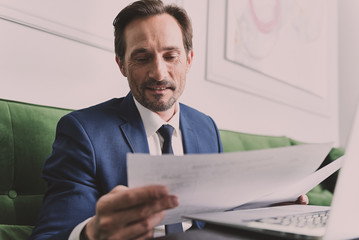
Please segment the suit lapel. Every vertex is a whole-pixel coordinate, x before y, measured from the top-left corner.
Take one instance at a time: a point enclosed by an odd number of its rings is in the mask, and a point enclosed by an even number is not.
[[[129,93],[123,100],[120,106],[120,110],[122,117],[125,121],[119,126],[124,135],[133,153],[149,153],[149,149],[146,134],[142,120],[135,104],[131,93]]]
[[[146,134],[142,120],[135,104],[131,93],[129,93],[123,100],[120,106],[121,117],[123,118],[124,122],[120,124],[120,128],[126,139],[130,147],[132,152],[137,153],[149,153],[149,148]],[[198,139],[194,129],[192,129],[191,125],[191,121],[185,108],[181,108],[180,115],[180,125],[182,133],[184,153],[186,154],[193,153],[198,153],[199,151]]]
[[[191,122],[185,109],[186,108],[181,108],[180,113],[180,125],[182,134],[182,138],[184,151],[185,154],[196,153],[200,152],[199,151],[198,141],[197,136],[194,129],[192,129],[191,124]]]

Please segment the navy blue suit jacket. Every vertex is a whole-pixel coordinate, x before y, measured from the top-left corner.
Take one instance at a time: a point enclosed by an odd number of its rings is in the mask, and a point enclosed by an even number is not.
[[[126,156],[127,152],[144,153],[149,153],[149,149],[145,131],[141,118],[133,100],[132,94],[130,92],[126,97],[119,99],[114,99],[86,109],[75,111],[63,117],[58,123],[52,153],[45,163],[43,171],[43,177],[48,183],[48,187],[36,226],[30,239],[67,239],[73,228],[82,221],[94,215],[96,203],[99,198],[113,189],[116,185],[127,185],[127,177]],[[222,151],[222,147],[218,130],[213,120],[209,117],[187,106],[180,104],[180,127],[182,132],[184,153],[218,153]]]

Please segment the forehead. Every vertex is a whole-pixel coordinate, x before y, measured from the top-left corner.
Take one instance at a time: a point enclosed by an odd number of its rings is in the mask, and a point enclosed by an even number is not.
[[[124,32],[126,41],[126,55],[136,49],[140,48],[161,50],[170,47],[174,47],[179,49],[184,50],[183,42],[183,38],[181,29],[176,20],[171,16],[167,14],[163,14],[159,15],[153,16],[137,19],[133,21],[126,27]]]

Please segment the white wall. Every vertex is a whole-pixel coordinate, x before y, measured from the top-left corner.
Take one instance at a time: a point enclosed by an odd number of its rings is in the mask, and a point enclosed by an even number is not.
[[[219,127],[234,130],[261,134],[278,135],[286,135],[300,140],[313,142],[322,141],[338,141],[338,126],[337,113],[338,109],[337,100],[337,37],[336,27],[337,23],[336,6],[336,2],[332,2],[329,19],[330,29],[330,39],[328,39],[328,105],[330,106],[327,112],[327,116],[322,116],[263,98],[243,91],[207,81],[205,77],[207,22],[207,0],[198,0],[196,1],[185,1],[185,6],[192,18],[195,33],[194,42],[194,47],[197,54],[195,58],[194,65],[190,74],[187,88],[182,100],[200,109],[214,117]]]
[[[79,108],[88,106],[110,98],[124,96],[128,91],[127,81],[121,75],[117,68],[112,51],[112,21],[118,11],[130,1],[104,1],[70,0],[52,1],[40,0],[26,1],[16,0],[10,1],[0,0],[0,16],[15,16],[14,22],[22,19],[25,23],[38,24],[32,28],[0,18],[0,27],[2,34],[0,41],[0,71],[1,79],[0,98],[11,99],[69,108]],[[252,133],[272,135],[285,135],[299,140],[312,142],[331,141],[338,143],[338,127],[337,28],[336,2],[333,1],[330,18],[331,27],[328,42],[328,96],[327,103],[330,107],[325,110],[325,115],[303,110],[250,93],[211,82],[206,79],[207,6],[208,0],[183,0],[178,2],[186,8],[193,21],[194,31],[194,46],[195,54],[194,63],[188,76],[187,87],[180,100],[212,116],[220,128]],[[43,30],[34,29],[39,27]]]
[[[41,0],[27,1],[17,0],[11,1],[1,0],[0,5],[0,14],[11,18],[12,21],[0,20],[0,27],[2,34],[0,41],[0,52],[1,80],[0,97],[48,105],[75,109],[91,105],[110,98],[123,95],[128,92],[127,81],[122,76],[118,70],[112,48],[113,31],[112,22],[117,13],[117,9],[124,7],[123,1],[113,1],[108,4],[102,4],[98,1],[88,1],[84,0],[74,1],[69,0],[49,1]],[[92,47],[83,43],[93,44],[98,47]]]
[[[343,1],[339,1],[339,79],[339,101],[340,109],[339,113],[340,127],[340,146],[346,146],[347,141],[350,131],[356,105],[359,98],[359,48],[358,44],[359,40],[359,29],[357,24],[359,21],[359,1],[355,0],[347,0]]]

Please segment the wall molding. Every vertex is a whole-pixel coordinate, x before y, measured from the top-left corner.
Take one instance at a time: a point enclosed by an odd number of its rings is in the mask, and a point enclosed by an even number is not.
[[[113,41],[104,38],[92,33],[86,32],[82,30],[73,28],[44,18],[27,13],[18,9],[13,8],[0,3],[0,19],[10,22],[39,31],[59,37],[73,41],[102,50],[113,53],[114,52]]]

